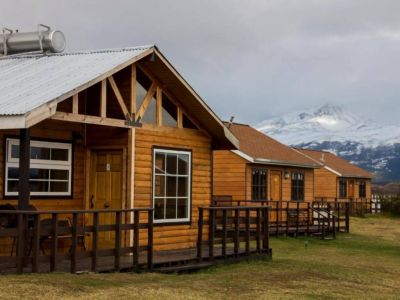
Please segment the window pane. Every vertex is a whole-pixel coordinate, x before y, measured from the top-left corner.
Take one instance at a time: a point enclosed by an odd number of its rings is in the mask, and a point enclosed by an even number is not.
[[[164,219],[164,199],[155,199],[154,210],[154,218],[157,219]]]
[[[167,193],[166,197],[176,197],[176,177],[168,176],[166,177],[167,181],[167,187],[166,185]]]
[[[49,182],[45,181],[40,181],[30,180],[30,186],[31,192],[48,192],[48,190]]]
[[[173,199],[166,199],[166,219],[175,219],[176,217],[176,200],[175,198]]]
[[[163,125],[177,127],[177,108],[167,96],[163,93],[162,98],[162,115]]]
[[[156,175],[155,178],[155,195],[156,197],[165,196],[165,176],[161,175]]]
[[[8,170],[8,178],[11,179],[19,179],[19,168],[9,167]]]
[[[64,180],[68,180],[69,178],[69,171],[67,170],[50,170],[50,177],[51,179]]]
[[[18,181],[12,180],[8,180],[8,192],[18,192],[18,182],[20,181],[16,180]]]
[[[30,171],[30,179],[48,179],[49,177],[49,170],[47,169],[43,169],[31,168]]]
[[[178,177],[178,196],[181,197],[187,197],[188,195],[188,178],[186,177]]]
[[[11,148],[11,157],[14,158],[19,158],[19,145],[12,145]]]
[[[188,200],[187,198],[185,199],[178,199],[177,202],[178,200],[177,215],[178,213],[177,218],[188,218]]]
[[[189,171],[189,155],[185,154],[179,154],[178,157],[178,174],[181,175],[188,175]]]
[[[156,153],[155,162],[155,170],[156,174],[165,174],[165,154],[163,153]]]
[[[31,147],[31,159],[37,159],[46,160],[50,160],[50,148],[40,147]]]
[[[184,113],[183,115],[182,124],[184,128],[197,129],[196,125],[194,125],[194,124]]]
[[[146,123],[150,123],[155,124],[156,122],[156,99],[153,97],[150,101],[150,103],[142,118],[142,122]]]
[[[167,173],[170,174],[177,174],[177,155],[175,154],[167,154]]]
[[[50,191],[53,192],[68,192],[68,182],[61,182],[53,181],[51,182],[50,183]]]
[[[51,158],[52,160],[63,161],[68,161],[68,154],[69,150],[67,149],[60,149],[55,148],[51,149]]]

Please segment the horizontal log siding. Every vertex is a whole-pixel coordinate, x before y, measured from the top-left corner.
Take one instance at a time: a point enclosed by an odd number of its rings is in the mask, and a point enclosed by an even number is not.
[[[203,206],[209,206],[211,199],[211,140],[204,134],[197,130],[183,129],[166,129],[162,127],[158,129],[146,129],[140,128],[136,129],[135,150],[135,198],[134,202],[135,208],[146,207],[152,206],[152,151],[153,147],[166,148],[175,148],[192,151],[192,200],[191,221],[191,225],[158,225],[154,227],[154,242],[155,250],[160,250],[179,249],[191,247],[196,247],[197,235],[198,207]],[[140,238],[143,243],[146,237],[144,233]]]
[[[320,169],[315,169],[315,177],[314,182],[315,196],[317,199],[320,198],[327,198],[331,199],[336,198],[338,194],[337,189],[338,189],[337,180],[336,181],[337,176],[332,172],[324,168],[318,168]]]
[[[227,195],[232,196],[232,200],[242,200],[246,199],[245,184],[245,173],[246,161],[242,158],[235,154],[230,151],[224,150],[220,150],[216,151],[213,151],[213,196],[223,196]]]

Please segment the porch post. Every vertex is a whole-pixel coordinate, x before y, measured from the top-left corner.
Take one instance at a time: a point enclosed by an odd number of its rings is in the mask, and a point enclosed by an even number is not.
[[[19,140],[20,144],[19,161],[19,184],[18,210],[26,210],[29,208],[30,196],[29,176],[30,158],[30,131],[27,127],[23,129],[20,129],[20,133]]]

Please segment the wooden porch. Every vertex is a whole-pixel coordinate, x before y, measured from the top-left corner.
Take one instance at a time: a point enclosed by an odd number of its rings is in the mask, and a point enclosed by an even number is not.
[[[197,247],[171,250],[159,250],[154,245],[153,208],[108,210],[39,211],[0,211],[0,214],[14,217],[18,220],[16,228],[4,228],[0,230],[0,237],[12,239],[9,253],[0,257],[0,273],[23,273],[52,272],[56,271],[73,273],[82,272],[157,271],[165,272],[195,269],[212,265],[220,261],[237,260],[255,254],[265,254],[271,258],[272,251],[269,247],[269,236],[268,207],[228,207],[224,208],[208,207],[199,209],[198,234]],[[100,225],[99,220],[110,214],[115,217],[106,219],[115,221]],[[227,216],[232,215],[237,216],[232,224],[232,218],[218,219],[217,215]],[[225,228],[225,236],[219,237],[219,228]],[[234,234],[228,233],[228,228],[234,223]],[[208,210],[211,220],[203,212]],[[12,250],[16,244],[16,253]],[[48,242],[49,248],[43,245]],[[256,218],[251,217],[255,214]]]

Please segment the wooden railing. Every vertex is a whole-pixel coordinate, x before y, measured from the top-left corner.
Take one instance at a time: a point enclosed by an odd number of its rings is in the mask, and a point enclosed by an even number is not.
[[[249,255],[255,253],[267,253],[271,255],[271,250],[269,246],[269,206],[259,207],[239,206],[237,207],[209,207],[199,208],[198,230],[197,251],[197,259],[202,260],[205,256],[208,259],[234,257],[241,255]],[[207,255],[204,255],[204,250],[208,251]],[[255,244],[250,242],[255,240]]]
[[[69,261],[71,274],[77,272],[85,259],[90,262],[90,270],[96,273],[103,262],[98,261],[104,257],[113,258],[114,270],[119,271],[121,267],[121,255],[131,255],[131,261],[127,264],[124,260],[124,267],[136,270],[141,266],[139,259],[141,253],[145,252],[146,261],[145,265],[150,271],[153,266],[153,208],[142,208],[140,209],[96,210],[35,211],[0,211],[1,215],[16,219],[16,228],[0,228],[0,237],[10,237],[13,241],[11,247],[10,255],[0,256],[0,263],[15,264],[17,273],[29,272],[56,271],[59,264]],[[59,247],[59,240],[70,239],[70,248]],[[50,253],[46,254],[45,243],[50,243]],[[16,256],[12,255],[15,243],[17,247]],[[102,244],[103,235],[107,235],[105,245]]]
[[[324,235],[332,232],[334,236],[336,232],[342,231],[349,232],[349,206],[345,203],[332,204],[327,202],[326,203],[297,201],[266,201],[218,199],[214,199],[212,205],[216,207],[224,206],[233,207],[243,206],[256,207],[269,207],[269,223],[270,233],[276,235],[286,234],[287,235],[291,234],[295,235],[304,234],[314,234],[319,232]]]
[[[349,203],[349,209],[350,215],[357,216],[363,216],[366,214],[378,213],[377,212],[372,198],[329,198],[323,197],[325,198],[315,198],[315,202],[324,203],[331,203],[333,206],[333,202],[336,206],[337,203]]]

